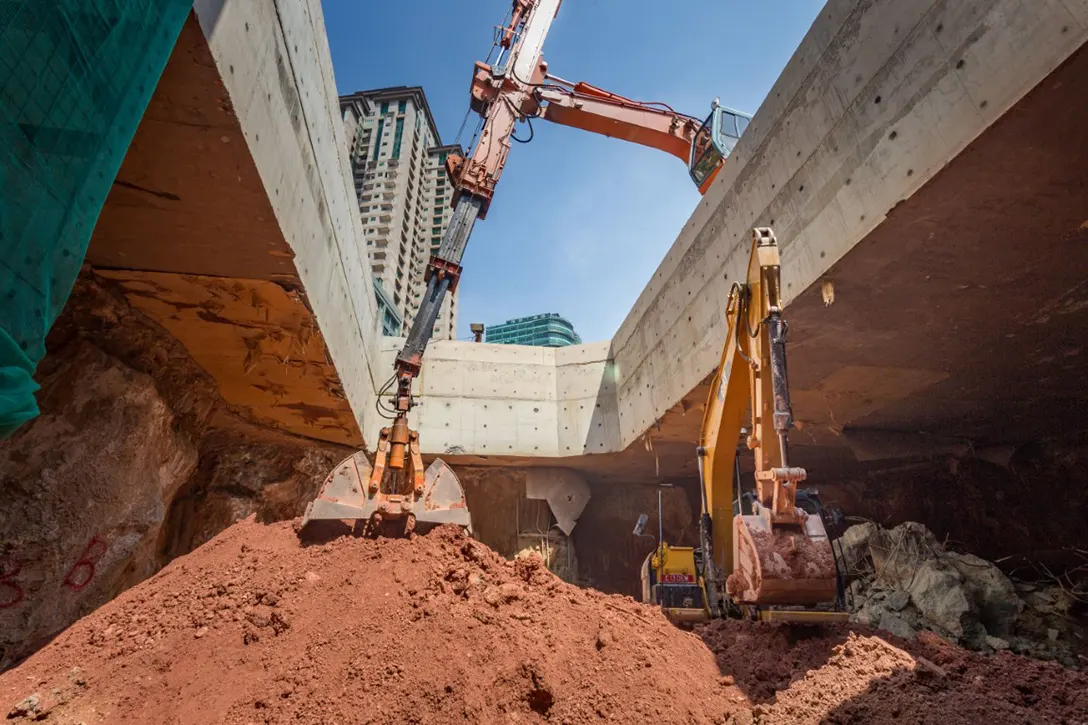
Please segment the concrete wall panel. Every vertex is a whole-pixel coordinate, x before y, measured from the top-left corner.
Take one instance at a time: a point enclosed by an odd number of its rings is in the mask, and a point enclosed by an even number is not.
[[[242,0],[197,0],[194,8],[243,129],[251,153],[280,226],[295,255],[295,265],[365,439],[369,441],[378,422],[374,409],[375,378],[381,371],[371,371],[378,356],[376,306],[365,248],[362,244],[357,203],[342,152],[346,145],[340,120],[331,62],[319,1],[253,3]]]
[[[416,391],[424,405],[414,413],[426,453],[559,457],[619,451],[634,443],[712,372],[725,336],[724,307],[731,284],[745,276],[751,226],[774,226],[783,248],[786,301],[797,298],[879,225],[889,211],[920,188],[1086,40],[1088,4],[1080,0],[922,0],[830,0],[767,97],[715,184],[700,202],[610,343],[551,349],[450,342],[432,344]],[[399,340],[379,342],[372,285],[348,168],[341,151],[345,146],[319,1],[248,3],[241,0],[197,0],[196,9],[246,133],[247,140],[364,435],[378,428],[373,396],[390,374]]]

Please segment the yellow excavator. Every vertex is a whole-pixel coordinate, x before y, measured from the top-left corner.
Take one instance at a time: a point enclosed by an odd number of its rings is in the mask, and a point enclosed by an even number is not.
[[[786,324],[782,314],[779,246],[770,228],[754,228],[746,282],[733,284],[726,307],[727,336],[719,366],[709,390],[697,451],[701,497],[698,547],[670,546],[659,533],[655,549],[645,558],[641,573],[643,601],[659,605],[676,622],[695,622],[733,614],[768,621],[844,621],[848,616],[842,609],[838,566],[816,498],[798,488],[807,476],[805,469],[789,465],[787,433],[793,424],[786,367]],[[739,496],[738,442],[746,429],[744,444],[755,456],[755,495]],[[644,514],[636,525],[635,534],[643,536],[647,518]]]

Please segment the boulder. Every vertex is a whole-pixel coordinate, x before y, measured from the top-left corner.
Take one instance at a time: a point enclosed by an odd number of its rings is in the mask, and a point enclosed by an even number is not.
[[[854,574],[867,568],[866,563],[869,557],[869,540],[873,533],[878,529],[877,525],[871,522],[867,522],[850,526],[836,542],[846,574]]]
[[[886,603],[889,609],[897,612],[903,610],[910,602],[910,594],[902,590],[895,590],[888,595],[886,599]]]
[[[922,563],[939,556],[943,551],[943,547],[933,534],[923,524],[908,521],[892,529],[876,528],[869,537],[869,549],[877,579],[890,586],[906,586],[903,582],[910,582],[916,570]]]
[[[118,592],[152,574],[157,568],[155,553],[169,502],[197,464],[196,445],[176,425],[176,420],[149,376],[136,372],[85,341],[72,344],[64,357],[49,360],[42,373],[41,415],[0,446],[0,487],[4,504],[0,508],[0,566],[5,574],[0,603],[0,669],[12,663],[66,626],[115,596]]]
[[[881,617],[879,622],[876,626],[896,636],[906,639],[912,639],[917,633],[916,629],[904,618],[893,612],[887,611]]]
[[[963,576],[963,585],[968,597],[974,604],[977,610],[979,620],[990,634],[999,637],[1007,637],[1013,633],[1015,626],[1024,606],[1009,578],[992,563],[971,554],[948,553],[944,559]]]
[[[944,632],[958,640],[966,634],[977,620],[975,611],[962,584],[962,576],[954,569],[943,566],[937,559],[930,559],[922,563],[915,573],[909,587],[910,597],[924,618]]]

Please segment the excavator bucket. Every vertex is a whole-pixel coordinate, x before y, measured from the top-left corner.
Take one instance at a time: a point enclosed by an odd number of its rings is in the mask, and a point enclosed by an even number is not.
[[[435,459],[426,470],[422,491],[399,494],[370,489],[372,466],[364,453],[360,451],[347,458],[335,467],[325,480],[316,498],[308,505],[303,518],[300,536],[321,535],[328,536],[351,532],[378,534],[422,532],[441,524],[455,524],[471,530],[471,520],[463,490],[454,471],[440,459]]]
[[[817,516],[807,516],[801,526],[772,528],[764,514],[737,515],[734,519],[734,570],[727,580],[727,590],[732,598],[739,603],[754,605],[812,605],[835,602],[837,590],[836,565],[830,542],[821,519]]]

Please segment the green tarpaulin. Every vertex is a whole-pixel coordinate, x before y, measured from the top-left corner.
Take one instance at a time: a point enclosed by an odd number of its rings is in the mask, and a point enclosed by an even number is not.
[[[191,0],[0,0],[0,293],[0,437],[4,437],[38,414],[33,373],[45,353],[45,336],[65,304],[82,263],[96,221],[128,147],[192,5]]]

